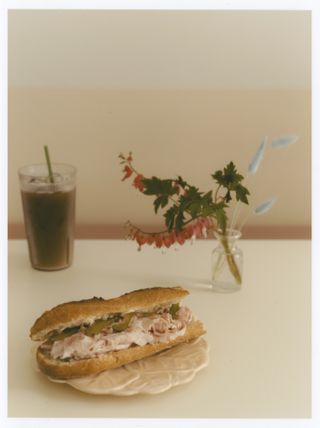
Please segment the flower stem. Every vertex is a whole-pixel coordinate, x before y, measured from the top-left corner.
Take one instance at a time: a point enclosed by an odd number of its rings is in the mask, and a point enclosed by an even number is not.
[[[241,274],[236,263],[234,258],[230,250],[227,236],[223,235],[222,237],[221,235],[221,242],[223,246],[225,251],[226,257],[230,270],[238,284],[241,284],[242,281]]]
[[[250,217],[252,213],[250,212],[244,219],[237,228],[239,231],[243,231],[242,230],[245,224]]]
[[[218,197],[218,193],[221,187],[221,185],[219,185],[216,190],[214,198],[215,202],[216,203],[217,203]]]

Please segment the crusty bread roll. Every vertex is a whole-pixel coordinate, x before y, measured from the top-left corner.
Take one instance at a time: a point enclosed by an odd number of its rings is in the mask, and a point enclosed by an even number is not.
[[[59,305],[50,310],[43,313],[35,322],[30,331],[30,337],[34,340],[45,342],[38,347],[37,354],[38,366],[43,373],[53,378],[62,379],[67,379],[89,375],[121,366],[154,354],[179,344],[190,341],[204,334],[205,330],[202,322],[192,317],[178,335],[173,335],[169,340],[153,341],[140,346],[134,343],[125,349],[113,350],[95,355],[82,358],[55,358],[48,351],[52,345],[52,339],[67,329],[91,325],[97,320],[107,320],[115,316],[135,315],[140,313],[151,314],[150,318],[161,318],[162,314],[171,319],[168,308],[176,305],[190,293],[181,287],[156,287],[147,289],[137,290],[112,299],[94,298],[86,300],[70,302]],[[130,325],[122,334],[130,331]],[[180,320],[176,320],[177,326]]]
[[[115,298],[106,300],[102,298],[95,297],[91,299],[70,302],[61,304],[43,313],[35,322],[30,331],[30,336],[32,340],[44,340],[49,332],[54,330],[58,331],[65,328],[74,326],[86,321],[91,322],[95,319],[106,316],[113,313],[124,313],[133,312],[139,310],[147,310],[158,305],[173,303],[178,302],[190,293],[181,287],[154,287],[134,291]]]

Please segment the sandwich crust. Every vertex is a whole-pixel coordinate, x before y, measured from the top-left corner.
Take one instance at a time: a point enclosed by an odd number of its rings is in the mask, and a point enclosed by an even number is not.
[[[180,343],[188,342],[204,334],[205,330],[201,321],[195,320],[187,327],[186,332],[183,336],[179,336],[171,341],[163,343],[148,344],[144,346],[133,346],[123,350],[113,351],[91,358],[66,362],[61,360],[54,359],[38,348],[37,355],[38,366],[43,373],[53,378],[60,379],[69,379],[91,375],[106,370],[113,369],[132,362],[149,356],[174,346]]]
[[[142,289],[127,293],[119,297],[106,300],[102,298],[95,297],[90,299],[78,301],[74,301],[61,304],[43,313],[35,322],[30,331],[30,336],[32,340],[45,340],[48,333],[55,330],[58,331],[68,327],[77,326],[86,321],[90,323],[99,318],[104,317],[114,313],[125,313],[149,309],[158,305],[167,304],[178,302],[190,293],[181,287],[154,287],[150,288]]]

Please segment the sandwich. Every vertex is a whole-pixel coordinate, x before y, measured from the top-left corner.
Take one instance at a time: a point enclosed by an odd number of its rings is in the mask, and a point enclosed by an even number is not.
[[[106,300],[102,298],[95,297],[85,300],[63,303],[43,313],[35,322],[30,331],[30,336],[32,340],[41,342],[37,349],[36,357],[39,369],[46,375],[55,379],[72,379],[94,374],[121,366],[152,355],[182,343],[188,342],[199,337],[205,333],[204,326],[200,320],[195,319],[189,307],[181,304],[181,300],[189,294],[187,290],[180,287],[154,287],[134,291],[124,294],[119,297]]]

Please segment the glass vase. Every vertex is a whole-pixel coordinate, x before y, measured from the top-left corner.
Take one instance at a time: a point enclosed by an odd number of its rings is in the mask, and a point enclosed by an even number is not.
[[[212,251],[212,290],[219,292],[233,292],[241,289],[243,265],[243,254],[241,249],[237,245],[238,242],[241,236],[241,232],[233,229],[226,229],[224,232],[219,230],[214,233],[219,245]]]

